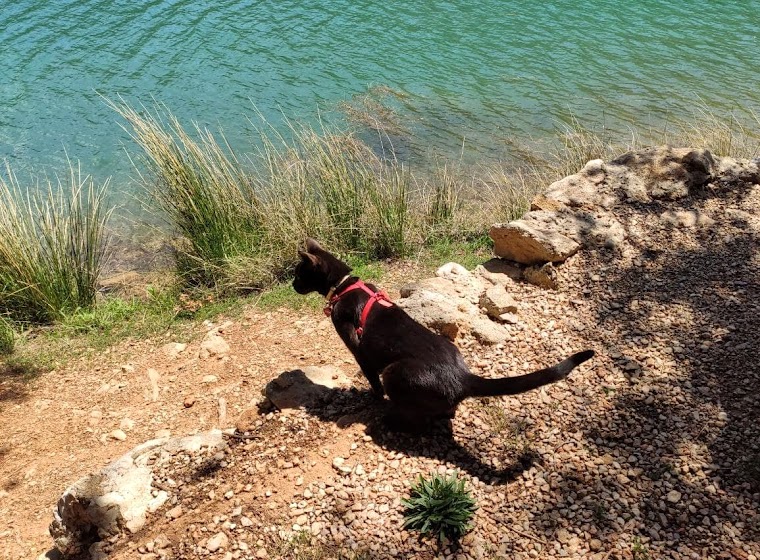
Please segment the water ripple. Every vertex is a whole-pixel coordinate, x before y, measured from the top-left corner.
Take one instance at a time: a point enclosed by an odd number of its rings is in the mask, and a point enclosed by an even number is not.
[[[182,121],[212,122],[224,127],[231,142],[247,148],[251,102],[276,124],[285,115],[306,120],[378,85],[386,85],[409,96],[399,106],[417,136],[417,155],[429,146],[458,154],[463,143],[490,156],[505,138],[541,137],[574,114],[584,121],[625,130],[627,126],[687,116],[699,98],[718,112],[759,112],[760,1],[671,2],[648,0],[624,5],[608,0],[529,3],[507,0],[409,2],[257,0],[153,0],[136,3],[99,0],[49,0],[45,2],[0,1],[4,25],[0,30],[0,155],[28,166],[61,168],[65,148],[95,174],[120,176],[130,172],[119,147],[130,142],[98,94],[150,104],[152,97],[167,104]]]

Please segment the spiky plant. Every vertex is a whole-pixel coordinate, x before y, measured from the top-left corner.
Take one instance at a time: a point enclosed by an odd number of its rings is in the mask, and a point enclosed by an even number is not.
[[[427,536],[435,536],[441,545],[445,539],[455,543],[467,532],[471,529],[470,521],[477,507],[474,501],[465,487],[465,481],[458,478],[456,474],[448,478],[434,473],[428,480],[421,475],[417,484],[411,488],[410,498],[401,500],[405,507],[404,518],[404,528],[416,530]]]

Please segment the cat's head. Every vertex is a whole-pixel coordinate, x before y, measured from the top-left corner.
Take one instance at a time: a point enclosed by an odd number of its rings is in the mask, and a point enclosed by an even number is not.
[[[328,294],[329,290],[346,275],[351,271],[350,267],[322,248],[317,241],[311,238],[307,238],[304,250],[299,250],[300,261],[295,269],[295,277],[292,284],[295,291],[300,294],[306,294],[315,291],[324,296]]]

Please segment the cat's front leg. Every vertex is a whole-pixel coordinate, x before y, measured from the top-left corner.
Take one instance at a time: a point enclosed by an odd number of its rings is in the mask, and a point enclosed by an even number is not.
[[[379,400],[383,400],[385,392],[381,382],[378,375],[376,374],[373,376],[367,375],[365,372],[365,376],[368,380],[372,389],[372,393],[373,397]]]
[[[357,360],[363,374],[370,384],[373,397],[382,400],[384,397],[385,392],[382,384],[380,378],[377,368],[373,366],[374,365],[366,360],[358,359]]]

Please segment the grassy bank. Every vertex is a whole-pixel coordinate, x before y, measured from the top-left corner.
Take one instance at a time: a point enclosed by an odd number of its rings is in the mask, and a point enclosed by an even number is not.
[[[481,189],[471,180],[465,184],[445,165],[431,177],[414,176],[405,165],[371,149],[349,133],[291,125],[288,139],[262,124],[256,154],[243,162],[223,139],[195,126],[189,133],[171,114],[167,117],[118,104],[116,108],[129,125],[132,136],[143,151],[142,161],[147,171],[145,184],[177,238],[177,272],[186,285],[211,287],[222,292],[244,292],[264,288],[285,277],[294,264],[298,248],[308,234],[319,239],[334,250],[368,260],[407,257],[425,245],[440,240],[467,241],[484,235],[484,224],[497,217],[508,219],[522,213],[530,197],[525,184],[512,188],[512,196],[505,197],[495,184]],[[509,204],[488,205],[483,198],[510,199]]]
[[[176,277],[133,298],[108,296],[95,305],[99,277],[107,251],[107,221],[111,211],[105,203],[107,185],[96,185],[73,166],[64,179],[21,185],[9,168],[0,179],[0,353],[10,353],[18,341],[29,337],[29,325],[56,323],[61,338],[84,337],[86,348],[102,348],[127,336],[145,337],[235,306],[239,297],[254,292],[257,305],[304,305],[294,301],[287,280],[299,247],[309,234],[357,266],[364,277],[378,279],[372,266],[386,259],[409,259],[433,265],[452,259],[471,267],[488,257],[490,244],[485,232],[491,223],[514,219],[526,211],[533,196],[552,182],[578,170],[591,158],[609,159],[625,151],[648,145],[666,143],[710,148],[719,155],[760,156],[760,125],[751,128],[734,120],[722,121],[703,109],[696,120],[660,131],[633,132],[622,142],[604,130],[590,130],[573,119],[560,126],[552,144],[512,146],[513,160],[464,168],[460,162],[438,161],[433,170],[413,171],[395,157],[382,127],[374,121],[378,144],[369,147],[349,130],[291,125],[286,134],[278,133],[261,120],[256,141],[243,158],[223,138],[197,126],[186,128],[164,108],[137,110],[121,103],[112,103],[141,152],[134,160],[150,201],[174,238]]]
[[[699,117],[705,125],[681,124],[668,130],[633,133],[621,142],[604,130],[600,132],[586,128],[573,119],[559,127],[556,141],[546,146],[513,146],[514,160],[508,164],[497,162],[466,169],[458,162],[439,161],[434,170],[414,171],[395,157],[389,138],[378,128],[376,145],[368,146],[349,130],[291,125],[286,135],[280,134],[262,120],[252,154],[241,158],[220,135],[198,126],[187,129],[164,108],[136,110],[124,104],[113,104],[142,153],[145,185],[177,239],[177,271],[186,285],[211,287],[226,293],[263,289],[286,276],[293,266],[297,248],[308,234],[334,250],[366,259],[403,258],[431,244],[468,242],[483,236],[490,224],[517,218],[527,210],[534,195],[554,181],[578,171],[589,159],[610,158],[645,144],[667,143],[712,148],[717,154],[749,157],[759,154],[760,141],[755,131],[735,121],[721,123],[706,110]]]

